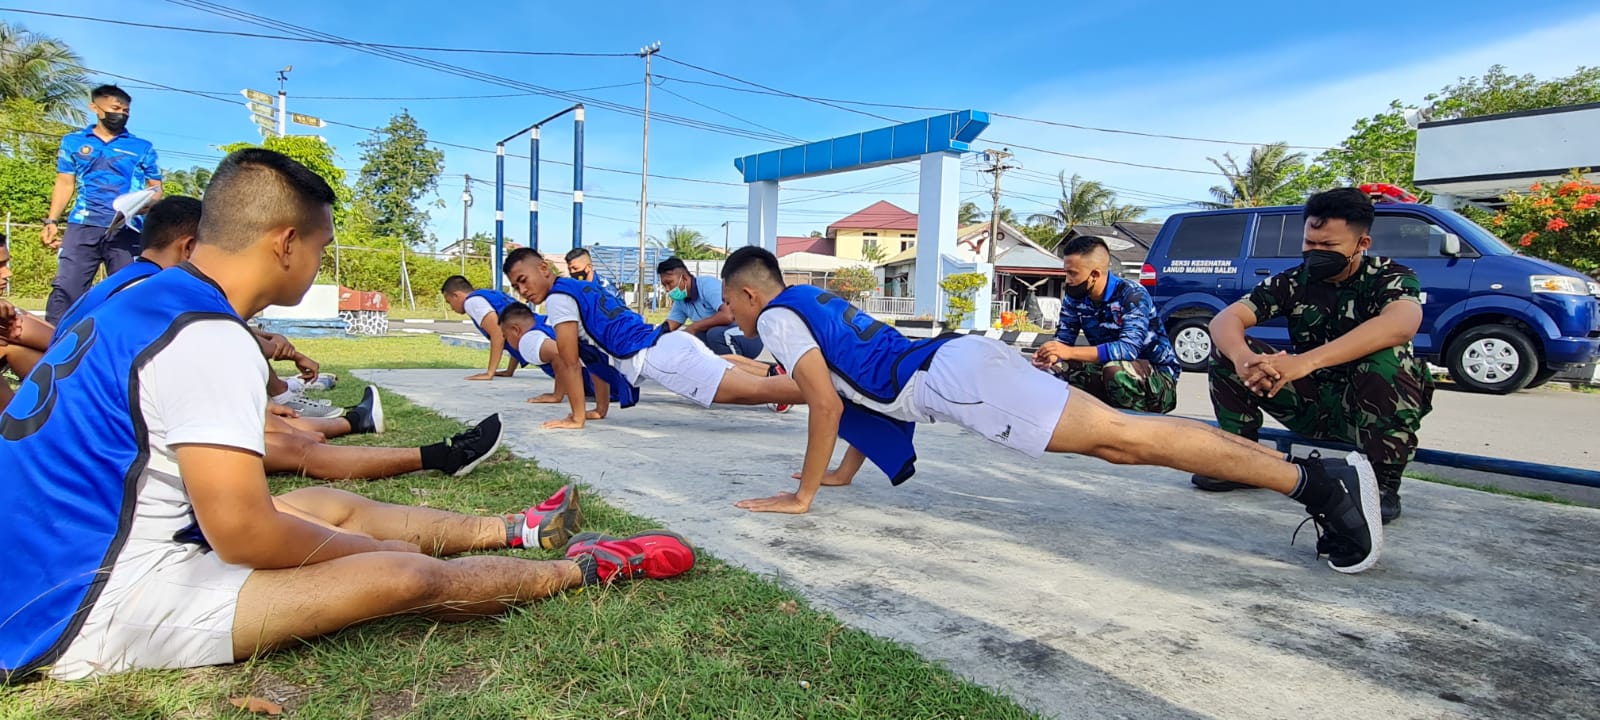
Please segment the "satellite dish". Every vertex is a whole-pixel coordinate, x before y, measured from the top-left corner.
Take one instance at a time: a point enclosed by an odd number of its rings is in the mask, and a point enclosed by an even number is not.
[[[1114,251],[1120,251],[1133,249],[1136,244],[1120,238],[1102,237],[1108,249]]]

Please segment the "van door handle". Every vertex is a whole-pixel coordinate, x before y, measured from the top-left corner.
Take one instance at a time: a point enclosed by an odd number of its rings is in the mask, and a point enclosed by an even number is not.
[[[1265,276],[1270,275],[1270,269],[1266,268],[1259,268],[1255,270],[1255,275],[1261,276]]]

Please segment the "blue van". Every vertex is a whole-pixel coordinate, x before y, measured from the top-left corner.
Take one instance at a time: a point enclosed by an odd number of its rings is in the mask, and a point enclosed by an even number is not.
[[[1503,394],[1544,384],[1563,370],[1593,362],[1600,353],[1600,284],[1565,266],[1520,255],[1488,231],[1456,212],[1413,203],[1378,203],[1369,254],[1396,259],[1416,272],[1423,288],[1424,320],[1414,341],[1418,355],[1448,369],[1454,382],[1474,391]],[[1150,292],[1185,370],[1205,371],[1212,347],[1207,323],[1221,309],[1248,294],[1261,280],[1301,263],[1304,220],[1301,206],[1212,210],[1174,215],[1165,222],[1141,271],[1140,282]],[[1250,335],[1284,350],[1290,347],[1286,322],[1280,318],[1251,330]]]

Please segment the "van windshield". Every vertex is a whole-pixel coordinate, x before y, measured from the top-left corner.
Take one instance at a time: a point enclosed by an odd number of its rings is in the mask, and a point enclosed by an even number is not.
[[[1513,255],[1517,253],[1511,247],[1495,235],[1466,217],[1454,211],[1448,210],[1438,210],[1451,220],[1451,226],[1460,229],[1463,240],[1475,247],[1484,255]]]

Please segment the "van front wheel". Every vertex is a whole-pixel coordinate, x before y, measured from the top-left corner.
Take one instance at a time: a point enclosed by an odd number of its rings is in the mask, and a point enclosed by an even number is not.
[[[1183,370],[1191,372],[1208,372],[1209,360],[1213,352],[1213,343],[1209,331],[1209,317],[1176,319],[1170,327],[1170,337],[1175,353]]]
[[[1456,383],[1471,391],[1492,394],[1508,394],[1522,389],[1531,383],[1540,369],[1541,363],[1533,342],[1526,334],[1511,326],[1502,324],[1490,324],[1471,328],[1462,333],[1450,346],[1447,362],[1451,377]]]

